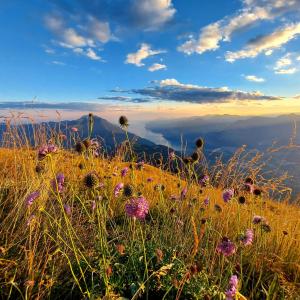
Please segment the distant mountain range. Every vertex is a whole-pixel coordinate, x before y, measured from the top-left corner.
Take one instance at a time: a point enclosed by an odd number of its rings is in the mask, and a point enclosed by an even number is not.
[[[155,133],[160,134],[176,149],[185,149],[188,154],[192,152],[194,148],[194,142],[199,136],[205,139],[205,152],[208,158],[212,161],[222,153],[225,161],[242,145],[246,145],[248,149],[254,149],[264,152],[276,142],[276,147],[285,146],[289,144],[292,137],[294,144],[300,145],[300,131],[294,130],[300,127],[300,116],[295,114],[291,114],[272,117],[266,116],[250,117],[232,116],[232,115],[196,117],[168,120],[161,120],[146,124],[146,129]],[[286,171],[295,178],[289,183],[293,188],[295,193],[300,193],[300,149],[296,148],[290,149],[285,148],[273,154],[273,158],[268,167],[269,169],[278,170],[278,174]]]
[[[38,132],[42,128],[46,129],[46,133],[49,137],[52,131],[61,133],[66,136],[66,140],[69,141],[72,132],[70,128],[76,127],[81,138],[84,138],[88,136],[88,116],[84,116],[76,120],[66,120],[58,122],[44,122],[32,125],[33,124],[26,124],[18,125],[16,129],[20,132],[20,136],[26,136],[33,146],[38,141],[34,141],[34,131]],[[110,154],[114,152],[120,144],[126,140],[126,133],[119,127],[98,116],[93,116],[94,125],[93,127],[92,138],[98,138],[106,152]],[[167,147],[162,145],[158,145],[148,140],[128,132],[128,137],[133,143],[133,150],[142,158],[145,154],[147,158],[157,157],[160,153],[166,158],[170,149]],[[0,126],[0,134],[1,140],[6,129],[6,126],[3,122]],[[71,147],[72,143],[67,146]]]

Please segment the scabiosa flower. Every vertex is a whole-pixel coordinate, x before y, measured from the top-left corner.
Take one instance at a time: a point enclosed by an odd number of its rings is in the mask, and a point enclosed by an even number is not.
[[[134,186],[130,184],[126,184],[124,187],[123,192],[124,196],[129,197],[131,197],[133,195],[134,191]]]
[[[254,237],[254,233],[252,229],[247,229],[244,235],[241,240],[244,245],[247,246],[252,244],[253,242]]]
[[[202,148],[204,144],[204,142],[202,138],[198,138],[195,143],[196,147],[198,148]]]
[[[232,275],[229,281],[229,286],[228,290],[225,291],[226,299],[227,300],[231,300],[235,299],[237,290],[238,288],[238,279],[236,275]]]
[[[126,176],[129,170],[129,169],[130,168],[126,167],[122,169],[121,172],[121,176],[124,177]]]
[[[191,156],[191,158],[193,162],[197,162],[200,158],[200,156],[198,152],[194,152]]]
[[[188,190],[187,191],[187,187],[184,187],[182,191],[181,192],[180,198],[183,199],[185,198]]]
[[[72,127],[71,130],[73,132],[78,132],[78,128],[76,127]]]
[[[92,173],[87,174],[84,178],[84,183],[87,188],[94,188],[99,185],[99,179],[97,175],[97,174],[92,172]]]
[[[136,169],[141,170],[144,168],[144,161],[141,161],[136,164]]]
[[[234,195],[234,189],[227,189],[223,191],[223,196],[222,194],[224,202],[226,202],[226,203],[230,201]]]
[[[54,191],[58,191],[59,193],[63,192],[64,189],[65,177],[62,173],[58,173],[60,174],[57,174],[56,179],[53,179],[51,183],[52,187]]]
[[[119,183],[115,186],[114,191],[114,196],[116,197],[121,193],[119,192],[123,189],[124,185],[123,183]]]
[[[66,214],[69,216],[71,215],[71,208],[68,204],[64,204],[64,209]]]
[[[129,125],[128,120],[126,116],[120,116],[119,121],[120,126],[123,128],[127,128]]]
[[[44,145],[39,148],[38,151],[38,159],[41,160],[45,158],[48,154],[55,153],[58,151],[58,147],[55,145],[51,143]]]
[[[146,219],[145,218],[148,213],[149,209],[149,204],[147,200],[143,197],[140,197],[136,198],[132,198],[125,206],[125,210],[128,216],[136,218],[140,220]]]
[[[209,185],[209,176],[207,175],[205,175],[201,177],[199,181],[199,185],[202,187],[207,187],[205,186]]]
[[[174,151],[172,151],[170,152],[168,158],[169,156],[169,160],[173,160],[177,157],[176,156]]]
[[[265,219],[265,218],[261,216],[255,215],[253,218],[252,222],[254,223],[252,224],[258,224],[264,221]]]
[[[31,206],[36,199],[40,196],[40,192],[38,191],[34,191],[36,192],[33,192],[27,196],[26,201],[27,206]]]
[[[221,252],[226,257],[231,255],[235,253],[236,251],[236,247],[234,243],[230,241],[227,237],[224,237],[221,242],[217,247],[217,252]]]
[[[205,198],[203,204],[204,202],[204,205],[208,206],[209,204],[209,199],[210,201],[209,197],[207,197]]]

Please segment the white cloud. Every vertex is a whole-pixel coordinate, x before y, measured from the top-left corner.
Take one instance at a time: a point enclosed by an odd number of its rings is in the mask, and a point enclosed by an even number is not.
[[[52,64],[63,66],[67,65],[63,62],[54,60],[53,62],[52,60]]]
[[[287,43],[297,37],[300,33],[300,23],[294,23],[278,29],[269,35],[262,36],[257,38],[253,40],[243,49],[239,51],[233,52],[227,52],[225,56],[228,62],[233,62],[238,59],[251,58],[255,57],[261,53],[276,49]]]
[[[90,48],[88,50],[87,48],[86,55],[87,57],[93,60],[100,60],[98,61],[102,60],[100,56],[97,55],[95,51]]]
[[[298,61],[300,61],[300,56],[299,56],[295,59]]]
[[[172,0],[134,0],[133,2],[132,11],[135,18],[135,22],[140,26],[145,28],[147,30],[155,30],[162,26],[165,23],[172,19],[176,12],[176,9],[173,7]]]
[[[265,82],[265,79],[260,77],[258,77],[254,75],[248,75],[244,77],[249,81],[256,82],[260,83]]]
[[[289,74],[293,74],[297,72],[297,69],[293,67],[293,68],[284,69],[280,69],[275,71],[275,74],[281,74],[285,75]]]
[[[180,46],[179,45],[178,50],[185,53],[189,55],[195,53],[201,54],[206,51],[211,50],[215,50],[219,48],[219,42],[222,38],[222,34],[220,26],[221,25],[217,22],[207,26],[202,29],[198,40],[192,38]]]
[[[108,22],[101,22],[95,19],[96,18],[91,18],[90,22],[88,26],[87,31],[96,39],[102,43],[106,43],[113,38],[112,35],[109,24]]]
[[[144,63],[142,63],[143,60],[151,56],[167,52],[164,50],[152,50],[150,46],[150,45],[143,43],[138,51],[134,53],[129,53],[126,58],[125,63],[129,64],[133,64],[139,67],[144,66]]]
[[[264,20],[272,20],[288,12],[293,11],[300,10],[299,0],[244,0],[242,9],[238,10],[236,14],[230,17],[227,16],[216,22],[210,24],[201,29],[198,40],[192,37],[179,47],[178,50],[187,54],[197,53],[201,54],[207,51],[213,51],[219,48],[221,41],[228,42],[231,40],[233,34],[243,29],[247,29],[252,26]],[[265,55],[270,55],[272,51],[267,51]]]
[[[167,66],[163,64],[157,63],[155,63],[148,68],[148,69],[151,73],[152,72],[165,69],[167,68]]]
[[[278,70],[291,65],[292,63],[292,61],[290,57],[291,56],[290,53],[288,53],[277,61],[275,66],[274,69],[274,70]]]

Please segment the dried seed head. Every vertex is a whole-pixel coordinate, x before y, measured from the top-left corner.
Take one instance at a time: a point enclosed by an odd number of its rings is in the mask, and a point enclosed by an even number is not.
[[[84,143],[82,142],[77,142],[75,145],[75,151],[79,153],[82,153],[86,151],[86,147]]]
[[[123,189],[123,195],[126,197],[131,197],[133,195],[134,191],[134,186],[130,184],[126,184]]]
[[[121,116],[119,119],[119,123],[122,128],[125,128],[129,126],[127,117],[125,116]]]
[[[87,188],[94,188],[99,185],[99,180],[98,176],[94,173],[91,173],[87,174],[84,178],[84,183]]]
[[[202,148],[204,144],[204,142],[202,138],[198,138],[195,143],[196,147],[198,148]]]

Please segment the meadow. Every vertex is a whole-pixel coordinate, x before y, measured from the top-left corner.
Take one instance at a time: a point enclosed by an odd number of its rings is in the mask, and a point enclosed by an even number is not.
[[[200,137],[195,144],[195,151],[191,156],[181,157],[170,149],[169,158],[157,158],[153,161],[145,161],[133,153],[132,141],[127,138],[128,122],[126,117],[120,117],[120,125],[124,130],[124,143],[114,155],[108,155],[102,152],[100,142],[92,138],[94,116],[90,115],[88,124],[89,136],[81,137],[76,128],[70,128],[70,147],[63,147],[64,138],[59,131],[47,135],[42,128],[35,132],[34,146],[18,131],[8,124],[0,152],[0,299],[212,299],[300,299],[300,204],[290,202],[288,190],[283,184],[284,178],[262,178],[256,155],[247,164],[243,163],[245,149],[241,148],[227,164],[217,160],[215,166],[208,166],[203,153],[205,142]]]

